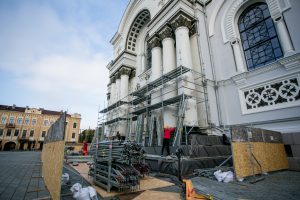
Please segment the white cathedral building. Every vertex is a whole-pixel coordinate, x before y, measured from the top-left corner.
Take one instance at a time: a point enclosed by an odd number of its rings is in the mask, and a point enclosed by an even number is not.
[[[213,131],[223,131],[233,125],[239,125],[257,127],[287,133],[300,133],[300,21],[300,1],[296,0],[130,0],[121,20],[117,31],[111,40],[114,50],[114,58],[107,66],[110,78],[107,90],[107,107],[101,111],[105,116],[105,125],[104,136],[111,137],[117,134],[151,145],[155,143],[161,145],[163,127],[177,127],[175,143],[180,144],[182,138],[178,135],[196,130],[209,134]]]

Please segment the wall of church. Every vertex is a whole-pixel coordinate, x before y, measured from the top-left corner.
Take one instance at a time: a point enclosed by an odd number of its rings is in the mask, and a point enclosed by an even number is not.
[[[257,124],[258,127],[265,128],[287,132],[300,131],[299,119],[300,105],[298,99],[287,98],[290,102],[274,105],[270,101],[268,105],[256,108],[254,104],[253,108],[247,109],[245,96],[249,91],[256,90],[262,90],[266,88],[273,88],[272,84],[283,85],[290,81],[300,80],[300,63],[299,61],[300,55],[295,54],[299,51],[300,42],[298,37],[300,29],[300,25],[294,23],[299,19],[300,2],[296,1],[288,1],[282,0],[281,3],[284,19],[295,50],[294,52],[274,62],[269,63],[261,67],[251,71],[239,72],[234,55],[233,47],[229,41],[224,41],[224,34],[222,28],[226,14],[233,1],[224,1],[222,4],[221,1],[213,1],[207,6],[208,24],[214,22],[214,31],[210,33],[210,40],[213,63],[215,70],[215,76],[218,83],[218,90],[221,120],[221,123],[225,125],[242,124],[255,124],[260,121],[263,124]],[[207,77],[210,78],[209,60],[203,56],[204,66],[206,67]],[[281,122],[282,127],[278,126],[271,126],[281,120],[285,120],[290,122]],[[202,48],[203,55],[208,52],[206,48]],[[277,87],[276,94],[281,94]],[[295,88],[298,92],[299,85]],[[212,90],[210,95],[213,96]]]

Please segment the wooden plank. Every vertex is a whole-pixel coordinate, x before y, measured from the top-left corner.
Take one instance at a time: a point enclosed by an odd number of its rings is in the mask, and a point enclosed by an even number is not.
[[[42,154],[42,158],[43,164],[42,168],[44,180],[48,190],[49,190],[51,197],[55,200],[59,200],[60,198],[61,186],[61,179],[63,167],[64,153],[64,141],[59,141],[55,142],[45,143],[43,149]]]
[[[252,142],[233,142],[232,145],[234,161],[235,173],[237,178],[241,178],[253,175],[262,173],[263,172],[267,172],[280,170],[288,168],[288,161],[285,152],[284,145],[279,143],[274,143]],[[258,164],[252,156],[252,153],[256,159],[259,163]],[[259,164],[261,165],[261,169],[259,165]]]

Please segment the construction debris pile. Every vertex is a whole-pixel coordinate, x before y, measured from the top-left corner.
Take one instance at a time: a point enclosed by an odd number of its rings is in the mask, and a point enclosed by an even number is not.
[[[148,165],[143,162],[144,158],[144,153],[140,145],[134,142],[108,141],[104,142],[99,142],[96,146],[96,144],[93,145],[92,152],[94,156],[94,165],[91,165],[90,169],[90,173],[94,178],[94,183],[108,190],[106,191],[110,191],[112,187],[114,187],[121,191],[129,190],[130,191],[138,190],[140,183],[139,178],[150,172]]]

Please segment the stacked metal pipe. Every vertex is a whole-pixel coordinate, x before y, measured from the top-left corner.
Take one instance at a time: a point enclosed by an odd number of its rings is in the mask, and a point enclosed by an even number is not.
[[[107,141],[105,142],[100,142],[97,144],[93,145],[92,152],[94,156],[94,161],[95,159],[94,165],[92,165],[90,169],[90,173],[94,178],[94,182],[98,185],[105,188],[109,191],[112,187],[116,187],[119,191],[123,191],[127,190],[132,191],[139,189],[139,182],[140,174],[128,161],[129,157],[126,161],[123,155],[125,152],[125,143],[118,141]]]

